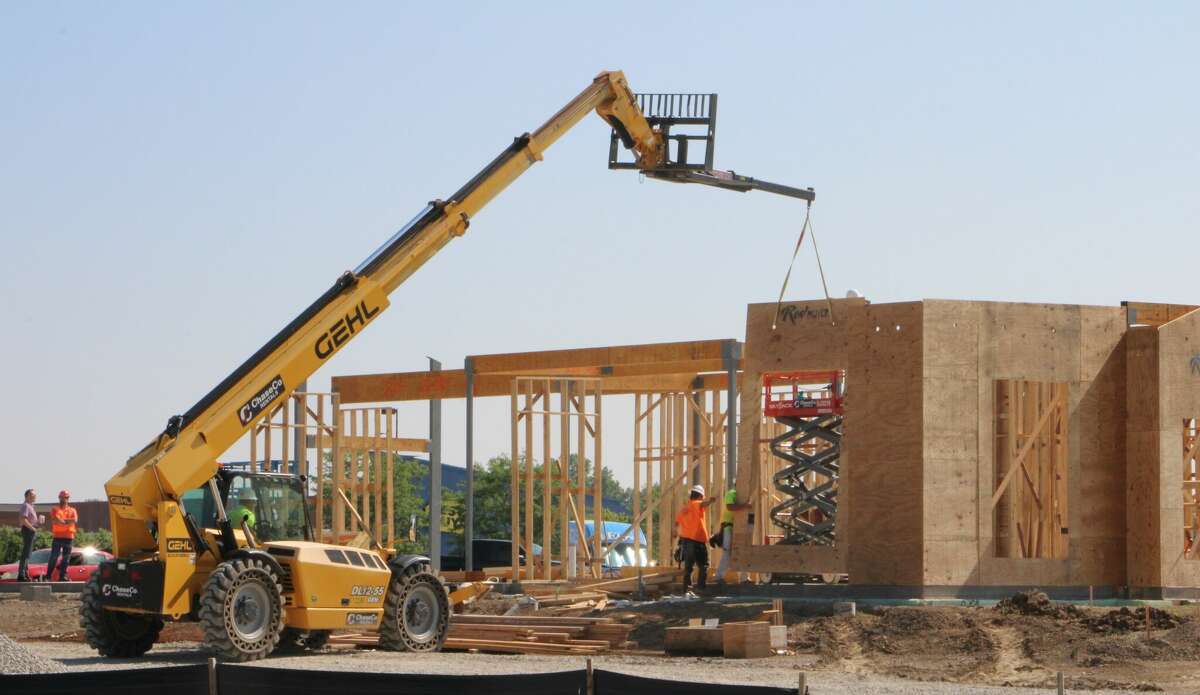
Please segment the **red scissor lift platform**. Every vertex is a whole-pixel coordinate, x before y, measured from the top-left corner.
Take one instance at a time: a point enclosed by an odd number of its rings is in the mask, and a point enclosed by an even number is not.
[[[781,544],[809,544],[832,545],[835,539],[835,525],[837,513],[837,490],[840,471],[840,447],[844,406],[844,372],[839,370],[766,373],[763,377],[763,412],[788,428],[784,433],[771,439],[770,446],[773,455],[786,461],[788,465],[773,474],[773,486],[784,498],[772,507],[770,513],[773,523],[784,532]]]

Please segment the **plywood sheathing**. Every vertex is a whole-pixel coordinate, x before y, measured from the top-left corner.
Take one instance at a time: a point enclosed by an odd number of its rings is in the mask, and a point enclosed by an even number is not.
[[[850,313],[848,325],[847,403],[843,436],[844,457],[842,466],[843,496],[839,503],[840,521],[847,534],[847,571],[855,584],[917,586],[923,582],[924,473],[922,464],[923,372],[922,303],[865,305]]]
[[[987,585],[1120,585],[1124,566],[1122,518],[1124,514],[1121,422],[1123,418],[1123,351],[1120,346],[1124,329],[1124,313],[1118,308],[1034,304],[974,303],[978,308],[978,398],[979,550],[979,583]],[[1017,379],[1068,384],[1068,460],[1067,467],[1069,552],[1066,559],[1028,559],[996,557],[990,499],[995,486],[994,413],[993,386],[996,379]]]
[[[1126,336],[1127,378],[1126,458],[1127,466],[1127,577],[1131,586],[1155,587],[1162,586],[1162,551],[1170,542],[1163,535],[1161,508],[1160,429],[1158,330],[1151,326],[1130,328]]]
[[[1130,505],[1128,511],[1130,561],[1129,572],[1131,586],[1173,589],[1200,587],[1200,559],[1185,557],[1183,530],[1184,510],[1181,482],[1183,478],[1181,443],[1184,419],[1200,416],[1200,374],[1192,362],[1200,353],[1200,311],[1194,311],[1156,327],[1136,327],[1129,330],[1130,354],[1128,373],[1130,417],[1127,426],[1127,457]]]
[[[739,467],[739,499],[743,495],[742,478],[757,468],[757,452],[749,435],[758,422],[762,371],[847,368],[847,399],[839,539],[835,558],[844,562],[853,584],[928,586],[989,585],[1120,585],[1124,578],[1125,463],[1124,450],[1125,313],[1121,308],[932,300],[911,303],[867,305],[860,300],[841,307],[838,326],[817,320],[769,330],[775,304],[751,305],[748,312]],[[994,487],[994,382],[998,379],[1020,379],[1068,384],[1068,478],[1070,551],[1065,560],[995,558],[991,498]],[[810,572],[830,559],[825,548],[757,546],[735,545],[734,566],[744,570]],[[801,302],[793,315],[806,316],[821,302]]]
[[[864,299],[832,300],[832,316],[825,300],[785,303],[780,307],[775,303],[751,304],[747,311],[747,342],[743,350],[744,365],[740,387],[738,438],[738,500],[756,500],[761,490],[770,488],[770,480],[759,480],[763,459],[758,441],[760,434],[762,373],[798,369],[846,369],[848,362],[849,319],[853,310],[867,305]],[[732,568],[738,571],[752,567],[759,572],[788,572],[800,567],[811,573],[842,573],[846,571],[846,560],[843,550],[848,541],[847,530],[839,531],[839,542],[834,546],[765,546],[762,541],[769,527],[769,519],[757,519],[753,532],[747,523],[749,512],[739,512],[735,516]],[[839,513],[844,513],[846,502],[842,500]],[[847,454],[842,453],[842,465],[846,466]]]
[[[979,505],[980,495],[992,496],[990,484],[981,486],[981,481],[990,482],[990,476],[979,472],[980,439],[986,442],[981,413],[990,413],[990,383],[980,371],[980,341],[981,307],[975,303],[926,300],[923,304],[922,379],[923,411],[922,415],[924,471],[922,491],[927,503],[923,509],[924,537],[922,583],[936,585],[978,584],[982,579],[978,570],[981,516],[989,513]]]

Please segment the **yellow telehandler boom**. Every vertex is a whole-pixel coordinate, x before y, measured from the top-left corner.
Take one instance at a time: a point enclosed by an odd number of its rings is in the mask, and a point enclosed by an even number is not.
[[[634,95],[621,72],[604,72],[537,130],[520,137],[446,200],[434,200],[354,270],[346,273],[261,348],[183,414],[171,417],[163,430],[106,483],[116,560],[99,571],[85,592],[82,612],[89,643],[108,656],[131,656],[148,650],[164,620],[195,619],[204,623],[207,644],[222,657],[241,660],[264,656],[275,649],[285,628],[303,636],[319,635],[342,625],[380,629],[383,644],[413,650],[439,647],[445,635],[445,596],[422,558],[370,557],[312,541],[311,523],[303,510],[303,528],[285,532],[278,512],[241,513],[244,507],[289,497],[281,482],[236,480],[217,465],[217,458],[242,437],[262,414],[281,401],[389,307],[388,295],[454,238],[463,235],[476,213],[532,165],[562,135],[593,110],[613,127],[610,168],[632,168],[658,179],[699,183],[741,191],[759,189],[812,201],[813,193],[711,169],[717,95]],[[699,141],[707,150],[703,162],[689,163],[688,146],[695,152]],[[620,162],[618,143],[633,155],[633,162]],[[236,498],[239,519],[230,519]],[[699,135],[679,131],[699,127]]]

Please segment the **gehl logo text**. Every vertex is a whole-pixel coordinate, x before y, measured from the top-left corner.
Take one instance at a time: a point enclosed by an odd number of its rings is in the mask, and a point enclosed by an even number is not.
[[[352,312],[339,319],[324,333],[315,341],[314,348],[316,356],[321,359],[326,358],[364,327],[366,323],[379,313],[380,307],[368,308],[365,301],[361,301]]]
[[[182,538],[168,538],[166,546],[168,553],[187,553],[194,552],[194,545],[190,539]]]

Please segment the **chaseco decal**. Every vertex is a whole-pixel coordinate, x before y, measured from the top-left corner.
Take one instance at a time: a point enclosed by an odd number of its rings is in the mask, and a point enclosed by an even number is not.
[[[133,586],[124,586],[109,584],[104,584],[101,589],[102,595],[106,597],[114,597],[128,599],[134,598],[139,595],[139,591],[137,587]]]
[[[275,400],[283,394],[285,386],[281,376],[277,375],[254,396],[239,408],[238,413],[240,423],[244,426],[250,423],[256,416],[262,412]]]
[[[321,334],[314,344],[315,355],[320,359],[324,360],[352,337],[380,312],[380,307],[369,308],[365,300],[359,303],[352,312],[345,315],[333,323],[325,333]]]
[[[375,613],[348,613],[346,619],[346,625],[352,626],[375,625],[379,616]]]

